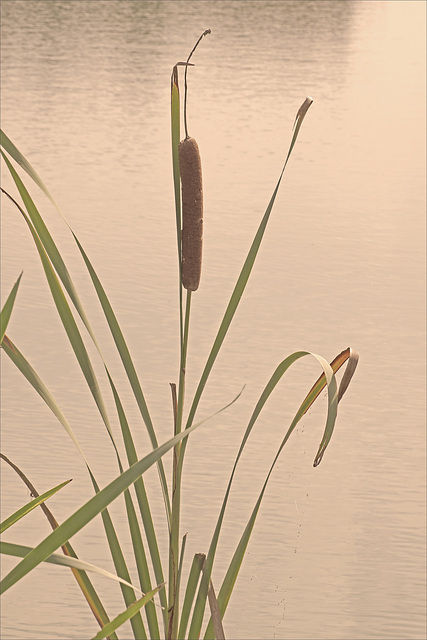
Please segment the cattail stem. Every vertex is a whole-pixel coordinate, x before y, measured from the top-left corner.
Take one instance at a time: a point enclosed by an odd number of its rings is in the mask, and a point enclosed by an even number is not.
[[[191,291],[187,291],[184,325],[183,344],[182,344],[180,364],[180,371],[177,404],[177,418],[175,426],[175,435],[181,432],[185,389],[185,383],[186,365],[188,345],[191,299]],[[178,443],[177,448],[181,448],[181,443]]]
[[[178,397],[173,401],[176,408],[174,430],[177,435],[182,428],[185,387],[185,379],[191,303],[191,293],[198,288],[201,268],[202,232],[202,184],[200,156],[196,142],[188,136],[187,119],[187,73],[190,59],[202,38],[211,32],[207,29],[199,38],[189,55],[185,64],[185,86],[184,109],[185,138],[178,146],[179,172],[181,178],[182,214],[182,228],[178,227],[178,234],[181,230],[181,238],[177,238],[180,251],[181,273],[181,283],[187,291],[184,326],[182,326],[182,286],[180,290],[181,352],[178,391]],[[173,457],[171,529],[169,543],[169,571],[168,616],[166,634],[167,640],[176,640],[179,626],[179,592],[180,570],[179,566],[182,562],[184,545],[179,559],[180,502],[181,492],[181,442],[174,448]],[[172,84],[172,95],[175,99],[175,107],[172,112],[178,113],[178,117],[173,124],[173,131],[179,135],[179,111],[176,105],[176,97],[179,101],[177,73],[174,74]],[[177,222],[180,205],[177,198]],[[176,136],[173,145],[176,154]]]

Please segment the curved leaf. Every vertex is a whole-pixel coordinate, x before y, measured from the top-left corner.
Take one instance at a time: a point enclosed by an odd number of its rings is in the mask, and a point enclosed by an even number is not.
[[[194,396],[187,421],[187,427],[190,426],[193,420],[204,388],[212,368],[226,335],[246,286],[258,252],[284,173],[301,126],[308,109],[314,100],[307,98],[299,109],[294,123],[293,134],[289,149],[275,189],[259,226],[235,286],[213,345]],[[185,450],[185,443],[183,443],[183,450]]]
[[[225,577],[218,596],[218,604],[222,618],[223,617],[236,581],[238,574],[269,479],[278,458],[295,427],[317,398],[322,388],[328,385],[328,414],[323,436],[313,466],[317,466],[320,462],[331,437],[336,419],[337,407],[357,366],[358,354],[349,348],[335,358],[330,366],[322,357],[312,354],[317,359],[325,370],[303,401],[284,437],[274,458],[255,506],[237,547]],[[250,432],[264,404],[286,370],[295,360],[289,361],[294,356],[311,355],[307,352],[300,352],[286,359],[279,365],[262,393],[253,413],[246,431],[234,465],[210,549],[215,554],[219,534],[236,466]],[[338,392],[334,374],[348,359],[349,361]],[[210,620],[204,638],[206,640],[215,638],[212,621]],[[210,570],[213,563],[213,556],[211,555]]]

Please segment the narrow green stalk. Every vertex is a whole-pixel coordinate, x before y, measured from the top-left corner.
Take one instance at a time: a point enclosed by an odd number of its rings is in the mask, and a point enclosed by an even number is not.
[[[187,532],[183,537],[181,545],[180,557],[178,571],[177,586],[176,586],[178,593],[179,593],[181,582],[182,571],[183,563],[185,555],[185,551],[187,536]]]
[[[167,640],[175,639],[174,630],[177,624],[179,603],[177,589],[178,568],[179,556],[179,537],[180,515],[180,491],[177,482],[177,477],[178,457],[179,453],[176,446],[173,451],[173,466],[172,509],[171,526],[169,548],[169,580],[168,617]]]
[[[173,174],[175,203],[177,243],[178,257],[179,298],[180,326],[180,344],[181,350],[183,343],[183,324],[182,301],[181,270],[181,232],[182,222],[181,199],[180,173],[179,160],[180,124],[180,101],[178,77],[178,65],[175,65],[171,77],[171,133]]]
[[[177,418],[175,435],[181,432],[182,424],[183,409],[185,389],[185,380],[186,364],[188,347],[189,325],[190,320],[191,298],[192,291],[187,290],[186,303],[184,327],[183,340],[181,351],[180,373],[179,378],[178,397]]]
[[[168,618],[168,639],[176,638],[178,627],[179,588],[178,583],[178,573],[180,514],[181,480],[181,473],[178,471],[180,466],[179,461],[181,450],[181,443],[178,443],[174,449],[173,454],[172,502],[171,526],[169,552],[169,595]],[[185,389],[185,379],[191,304],[191,291],[187,291],[183,339],[181,354],[177,408],[175,424],[175,436],[181,432]]]

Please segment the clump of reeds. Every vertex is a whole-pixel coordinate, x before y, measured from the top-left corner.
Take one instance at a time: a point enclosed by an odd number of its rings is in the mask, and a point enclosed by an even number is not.
[[[21,278],[17,280],[1,311],[0,344],[4,351],[48,406],[73,440],[84,460],[94,488],[94,496],[59,525],[43,502],[64,487],[65,482],[39,496],[1,523],[0,530],[5,530],[42,502],[53,531],[33,549],[2,541],[1,553],[23,558],[1,581],[0,591],[5,592],[42,562],[47,561],[71,568],[101,630],[92,639],[117,638],[115,632],[126,620],[130,621],[134,638],[196,639],[201,637],[205,609],[209,602],[211,617],[203,636],[207,640],[224,638],[222,621],[238,575],[268,482],[277,459],[296,426],[322,391],[327,386],[327,416],[323,435],[313,465],[319,464],[332,436],[339,403],[353,375],[358,359],[357,353],[347,348],[329,363],[319,355],[305,351],[298,351],[284,358],[276,367],[255,404],[234,463],[212,538],[204,553],[194,554],[181,607],[179,597],[187,534],[180,538],[181,480],[188,435],[213,416],[195,422],[195,416],[210,374],[245,289],[266,229],[283,175],[304,118],[313,100],[307,98],[297,112],[291,142],[281,173],[240,272],[190,405],[187,420],[183,422],[186,362],[189,333],[191,295],[199,287],[202,259],[203,203],[201,162],[197,142],[187,134],[187,73],[191,56],[208,29],[200,37],[187,60],[173,67],[171,88],[172,149],[178,253],[181,276],[179,284],[180,348],[179,386],[171,382],[173,406],[173,437],[159,445],[140,381],[116,317],[103,287],[87,255],[74,233],[74,237],[94,286],[152,445],[152,451],[142,457],[138,456],[126,411],[64,261],[38,210],[11,161],[19,164],[55,204],[42,180],[8,137],[1,131],[1,153],[22,200],[23,207],[9,194],[5,192],[23,217],[36,245],[56,308],[116,453],[119,471],[106,487],[100,488],[67,419],[42,380],[6,333]],[[304,399],[283,437],[216,597],[211,580],[212,570],[236,468],[251,432],[267,400],[290,367],[304,356],[312,356],[323,371]],[[100,514],[117,576],[78,558],[68,540]],[[159,552],[158,533],[152,520],[148,495],[142,476],[153,464],[157,465],[165,509],[165,526],[169,537],[167,590],[164,577],[164,560]],[[112,421],[86,345],[77,323],[77,314],[83,323],[103,363],[116,410],[113,418],[120,425],[127,460],[122,460],[111,427]],[[123,495],[139,582],[138,588],[133,584],[108,507],[117,498]],[[89,570],[120,582],[125,608],[111,621],[88,575]],[[180,143],[180,103],[178,83],[178,65],[185,66],[185,93],[184,108],[185,138]],[[164,455],[173,448],[172,492],[168,486],[162,460]],[[335,374],[346,362],[346,368],[338,390]],[[182,290],[186,289],[185,318],[183,310]],[[225,411],[239,396],[215,412]],[[64,556],[54,553],[62,547]],[[15,466],[17,472],[24,480],[24,474]],[[135,492],[140,518],[133,497]]]

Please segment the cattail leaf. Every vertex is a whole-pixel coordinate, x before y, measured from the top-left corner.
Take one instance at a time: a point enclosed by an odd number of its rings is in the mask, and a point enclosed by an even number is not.
[[[29,219],[21,209],[23,214],[37,247],[54,302],[70,342],[88,386],[115,448],[114,438],[99,386],[87,351],[78,328],[71,311],[58,279],[52,267],[51,263],[37,234]]]
[[[29,215],[15,202],[28,226],[37,248],[51,293],[63,325],[87,383],[109,434],[114,446],[114,440],[106,411],[99,387],[87,352],[76,323],[49,258],[38,233],[29,218],[42,220],[28,192],[7,157],[3,154],[4,158],[13,177],[23,200]]]
[[[113,523],[107,507],[101,511],[101,516],[111,555],[117,575],[124,579],[126,583],[131,583],[131,578],[121,546]],[[135,640],[139,639],[146,640],[147,636],[141,614],[138,612],[131,620],[131,625]],[[120,583],[123,599],[128,608],[136,599],[133,588],[124,583]],[[101,491],[92,473],[89,468],[90,475],[96,495]],[[128,509],[130,497],[127,486],[124,491],[126,508]],[[120,473],[124,472],[120,464]],[[129,511],[127,511],[128,520],[130,516]]]
[[[5,352],[31,385],[44,401],[64,428],[74,443],[87,466],[88,464],[84,454],[72,429],[68,421],[48,389],[29,362],[12,341],[5,335],[3,340],[1,346]]]
[[[205,608],[209,585],[209,581],[215,556],[226,507],[236,468],[253,427],[270,395],[291,365],[304,356],[311,355],[322,365],[328,386],[328,411],[326,427],[333,425],[336,417],[337,399],[337,390],[336,381],[331,367],[321,356],[305,351],[300,351],[292,354],[283,360],[277,367],[264,389],[255,407],[244,435],[233,467],[221,509],[206,559],[203,576],[200,584],[192,619],[189,637],[199,637]],[[266,480],[262,495],[278,455],[289,437],[298,421],[294,421],[288,431],[280,447]],[[252,527],[248,530],[246,544],[252,531]],[[220,610],[223,616],[224,611]]]
[[[0,316],[0,343],[1,343],[5,334],[11,315],[14,304],[21,279],[22,275],[22,271],[14,285],[5,303],[2,308]]]
[[[143,593],[149,592],[152,588],[148,565],[140,528],[133,502],[129,489],[125,489],[124,493],[127,517],[130,531],[135,560],[136,567],[141,588]],[[145,611],[151,640],[160,640],[160,635],[156,610],[152,601],[148,602]]]
[[[153,565],[155,576],[160,585],[163,581],[163,570],[149,504],[142,476],[135,481],[134,485]],[[138,520],[137,520],[130,493],[126,491],[125,496],[127,512],[138,573],[142,591],[147,592],[151,590],[151,582]],[[109,378],[116,405],[128,460],[130,467],[137,461],[137,455],[127,419],[120,399],[113,381]],[[156,611],[153,603],[147,603],[146,612],[151,638],[159,638],[159,631]],[[160,599],[165,626],[166,622],[167,601],[165,589],[160,590]]]
[[[157,448],[158,443],[154,428],[137,373],[124,337],[105,291],[87,255],[78,239],[73,232],[72,232],[85,263],[94,286],[120,356],[142,417],[152,444],[153,448]],[[166,477],[162,461],[159,459],[158,466],[160,482],[162,489],[168,523],[170,522],[170,503]],[[135,449],[130,430],[127,434],[127,450],[129,453],[129,446]],[[110,384],[112,386],[112,378],[107,367],[104,362],[104,364]],[[113,390],[113,394],[118,392]]]
[[[207,555],[200,553],[194,555],[188,578],[181,614],[178,634],[178,638],[185,638],[189,619],[201,573],[202,573],[203,565]]]
[[[356,369],[359,358],[359,353],[348,347],[348,362],[337,393],[337,404],[339,403],[348,387]],[[314,468],[319,465],[323,457],[325,451],[331,439],[333,431],[334,424],[326,426],[320,445],[313,464]]]
[[[345,351],[348,352],[348,364],[344,372],[338,391],[338,403],[341,400],[348,387],[357,367],[359,359],[359,354],[355,349],[349,348]]]
[[[70,479],[45,492],[42,495],[38,496],[22,507],[12,514],[7,518],[1,522],[0,527],[0,533],[2,533],[42,503],[49,499],[52,496],[71,481]]]
[[[213,366],[224,340],[246,286],[250,275],[273,208],[274,203],[289,159],[300,130],[303,120],[312,101],[310,97],[309,102],[305,101],[298,112],[296,117],[292,139],[284,164],[277,183],[248,253],[227,307],[209,355],[204,369],[194,396],[187,420],[187,427],[192,424],[202,394]],[[182,448],[185,450],[185,441]]]
[[[201,397],[214,363],[217,357],[246,286],[261,244],[286,167],[300,130],[303,120],[312,101],[311,97],[303,103],[297,113],[293,129],[293,134],[287,155],[277,183],[248,253],[227,307],[197,387],[187,420],[186,429],[192,424]],[[198,637],[200,633],[207,595],[211,568],[221,525],[215,532],[207,559],[207,570],[202,579],[197,598],[190,628],[190,636]],[[178,474],[181,474],[186,445],[184,440],[179,461]]]
[[[59,251],[37,208],[34,203],[20,177],[3,151],[0,153],[5,161],[26,208],[28,215],[53,266],[65,288],[89,333],[98,351],[101,351],[97,342],[70,275]],[[2,191],[20,208],[10,195],[2,189]],[[59,208],[51,197],[49,196],[56,207],[61,216],[63,216]],[[30,176],[34,179],[33,175],[30,171]],[[46,193],[45,189],[42,190]]]
[[[85,262],[99,299],[126,371],[141,413],[143,417],[154,449],[158,446],[156,435],[135,368],[118,322],[100,281],[91,263],[78,239],[74,236],[78,247]],[[156,579],[159,584],[163,582],[163,572],[148,500],[142,479],[140,477],[135,484],[136,494],[146,534]],[[113,394],[120,423],[128,460],[130,465],[137,461],[137,456],[134,443],[118,392],[107,367],[104,363],[107,375]],[[144,559],[145,555],[138,529],[133,514],[133,508],[131,500],[127,507],[130,527],[135,556],[140,558],[144,566],[142,571],[145,576],[143,590],[147,592],[151,587],[148,577],[148,570]],[[166,477],[162,461],[158,460],[158,468],[163,494],[167,518],[170,519],[170,508]],[[158,634],[157,617],[153,607],[149,604],[146,609],[149,624],[153,638]],[[166,611],[167,606],[165,592],[161,589],[160,596],[162,605]],[[126,501],[130,498],[125,496]]]
[[[141,593],[143,593],[139,588],[116,575],[107,571],[102,568],[81,559],[54,553],[45,559],[44,562],[60,566],[77,569],[81,571],[96,573],[111,580],[124,584]],[[24,558],[34,549],[28,546],[2,541],[0,544],[0,553],[10,556]]]
[[[295,362],[306,355],[311,355],[317,360],[324,370],[322,375],[312,388],[301,404],[278,449],[267,475],[260,494],[229,566],[218,596],[218,603],[221,615],[223,617],[234,587],[268,482],[274,467],[280,454],[299,421],[312,405],[320,393],[318,384],[328,387],[328,407],[327,418],[322,441],[315,459],[314,466],[318,465],[331,438],[336,419],[338,404],[344,394],[339,395],[334,373],[348,360],[348,364],[343,379],[353,375],[357,364],[358,354],[349,348],[336,357],[330,365],[320,356],[307,352],[296,352],[280,363],[267,384],[258,401],[250,420],[242,441],[231,475],[218,521],[207,558],[207,571],[212,569],[213,560],[228,498],[236,467],[250,433],[264,405],[288,368]],[[212,621],[210,621],[204,636],[205,640],[214,639],[214,630]]]
[[[309,95],[304,101],[300,107],[297,113],[294,124],[293,131],[293,135],[287,157],[286,162],[289,158],[299,133],[300,128],[307,112],[309,108],[313,102],[313,100]]]
[[[140,599],[132,604],[123,612],[106,625],[91,640],[100,640],[105,638],[127,621],[132,619],[133,616],[138,613],[143,606],[147,606],[155,595],[164,585],[159,585],[154,589],[147,593]]]
[[[174,186],[177,236],[178,255],[179,263],[181,260],[181,202],[180,179],[179,154],[180,132],[180,100],[178,76],[178,69],[176,64],[173,68],[171,79],[171,131],[172,153],[173,176]]]
[[[21,166],[51,201],[59,211],[59,208],[46,186],[38,174],[31,165],[3,131],[0,129],[0,146],[4,148],[7,153]]]

